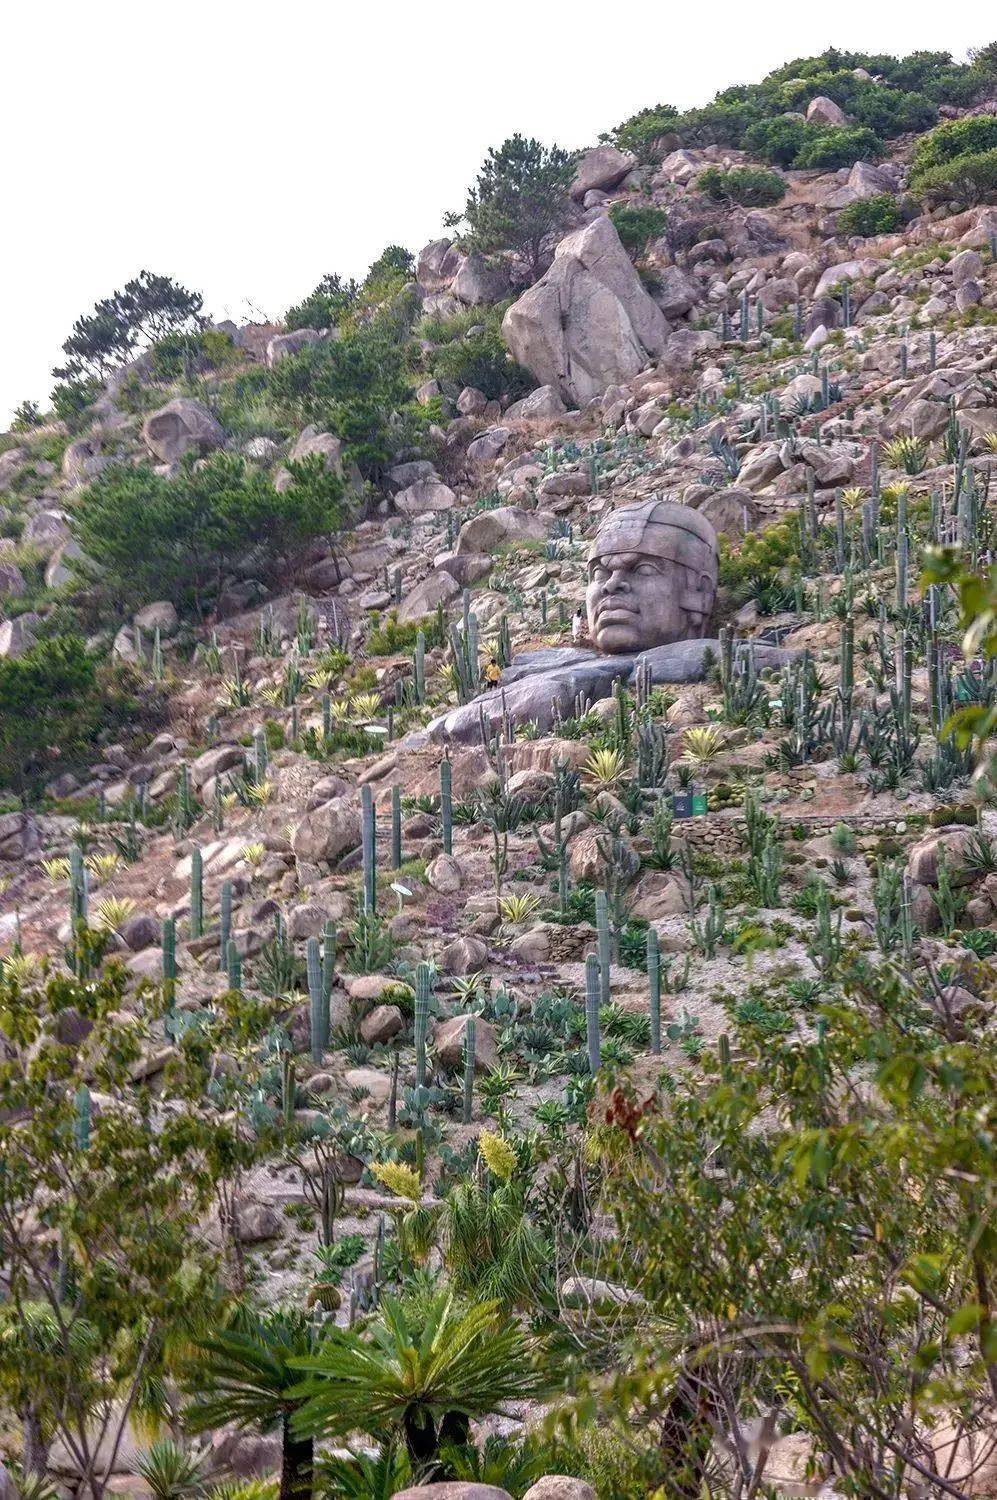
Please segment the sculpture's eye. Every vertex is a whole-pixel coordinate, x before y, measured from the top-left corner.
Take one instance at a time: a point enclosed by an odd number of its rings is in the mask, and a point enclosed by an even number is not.
[[[657,575],[659,570],[655,564],[649,562],[645,562],[638,565],[634,570],[635,575],[641,577],[648,577]]]
[[[596,565],[592,571],[591,575],[592,581],[603,583],[610,577],[610,570],[604,566],[600,565]]]

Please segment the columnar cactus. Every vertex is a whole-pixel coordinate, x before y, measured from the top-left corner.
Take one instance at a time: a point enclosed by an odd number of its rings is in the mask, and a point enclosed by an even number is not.
[[[472,1119],[476,1044],[476,1019],[473,1014],[468,1016],[465,1029],[464,1050],[463,1103],[462,1119],[464,1124],[470,1124]]]
[[[443,849],[446,854],[452,855],[453,849],[452,767],[449,758],[444,757],[440,766],[441,817]]]
[[[361,789],[363,896],[364,911],[371,916],[376,912],[377,875],[376,864],[376,827],[373,795],[369,785],[365,784]]]
[[[650,1042],[652,1054],[661,1053],[661,975],[659,938],[656,930],[653,926],[648,928],[646,953],[649,988]]]
[[[241,990],[242,983],[241,962],[235,941],[230,939],[228,943],[226,956],[229,987],[233,990]]]
[[[70,915],[73,928],[79,921],[88,922],[88,873],[84,862],[83,853],[79,845],[73,844],[70,853]]]
[[[416,991],[414,1013],[414,1038],[416,1057],[416,1087],[421,1089],[425,1086],[426,1072],[426,1049],[431,992],[431,975],[429,967],[426,963],[419,963],[416,973]]]
[[[325,924],[323,935],[322,960],[322,989],[325,1036],[329,1035],[329,1029],[331,1002],[331,994],[335,979],[335,964],[337,945],[337,931],[333,920],[328,920]]]
[[[176,928],[175,919],[171,917],[163,922],[161,942],[162,962],[162,974],[167,993],[171,998],[175,987],[177,977],[176,954]]]
[[[220,966],[224,969],[228,960],[228,950],[231,932],[233,893],[231,881],[226,880],[222,885],[220,895],[220,931],[219,935],[220,953]]]
[[[601,1059],[599,1018],[601,981],[599,960],[596,956],[589,954],[586,960],[586,988],[585,1001],[587,1050],[590,1073],[594,1076],[599,1070]]]
[[[200,849],[195,847],[191,857],[190,931],[190,936],[195,940],[203,935],[203,861]]]
[[[400,790],[396,783],[391,789],[391,866],[392,870],[398,870],[402,863],[402,840],[401,795]]]
[[[92,1112],[92,1103],[90,1090],[86,1084],[81,1084],[76,1092],[75,1099],[74,1137],[77,1148],[81,1151],[86,1151],[90,1144]]]
[[[316,1065],[320,1064],[329,1042],[323,993],[323,982],[322,967],[319,944],[317,938],[311,936],[306,943],[306,963],[307,979],[310,1003],[310,1039],[312,1060]]]
[[[420,705],[425,702],[425,662],[426,640],[424,631],[419,630],[417,634],[414,654],[413,667],[415,702]]]
[[[612,957],[607,895],[605,891],[597,891],[595,897],[598,957],[600,981],[601,1004],[606,1005],[610,1004],[611,984],[611,969]]]

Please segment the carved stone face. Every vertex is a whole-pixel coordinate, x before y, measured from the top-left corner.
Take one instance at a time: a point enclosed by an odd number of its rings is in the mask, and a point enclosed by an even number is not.
[[[663,644],[702,637],[715,600],[717,581],[717,537],[710,522],[685,506],[654,500],[613,512],[600,526],[589,555],[589,581],[586,597],[589,633],[597,650],[606,654],[633,654]]]

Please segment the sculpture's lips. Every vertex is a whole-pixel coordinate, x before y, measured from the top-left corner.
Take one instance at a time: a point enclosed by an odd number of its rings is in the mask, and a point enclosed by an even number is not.
[[[624,623],[628,624],[640,618],[640,612],[630,607],[614,603],[601,605],[595,612],[595,620],[597,624]]]

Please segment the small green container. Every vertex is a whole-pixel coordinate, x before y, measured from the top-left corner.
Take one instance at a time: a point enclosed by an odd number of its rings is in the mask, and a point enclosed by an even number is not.
[[[692,816],[705,815],[708,810],[708,801],[707,794],[705,791],[692,794]]]

